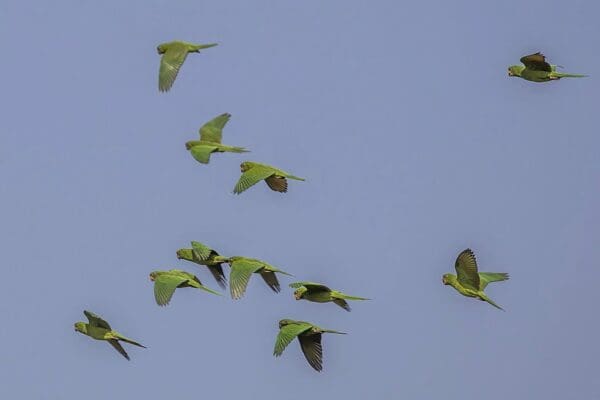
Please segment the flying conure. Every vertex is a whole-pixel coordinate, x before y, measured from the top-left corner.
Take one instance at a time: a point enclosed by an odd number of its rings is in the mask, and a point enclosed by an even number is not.
[[[193,262],[197,264],[207,266],[221,288],[226,288],[226,278],[223,271],[222,264],[226,258],[219,255],[216,251],[199,242],[193,241],[191,243],[192,248],[184,248],[177,250],[176,254],[178,259],[182,259]]]
[[[459,254],[456,260],[455,265],[457,276],[448,273],[443,275],[442,281],[444,285],[450,285],[460,293],[465,296],[477,298],[488,303],[497,308],[504,310],[485,295],[484,290],[490,282],[503,281],[509,279],[508,273],[497,273],[483,272],[479,273],[474,252],[470,249],[466,249]]]
[[[308,362],[315,370],[320,372],[322,369],[322,354],[321,337],[322,333],[346,334],[346,333],[328,329],[324,329],[305,321],[296,321],[288,319],[283,319],[279,321],[279,333],[276,340],[273,354],[277,357],[281,355],[289,343],[297,337],[303,352]]]
[[[84,313],[90,323],[80,322],[76,322],[74,325],[75,330],[97,340],[102,340],[107,341],[122,355],[128,360],[130,359],[126,352],[119,342],[120,341],[126,342],[135,345],[139,347],[146,348],[145,346],[128,338],[113,330],[105,320],[90,311],[84,310]]]
[[[333,302],[347,311],[352,311],[346,300],[370,300],[362,297],[349,296],[337,290],[333,290],[323,284],[310,282],[295,282],[289,285],[291,288],[295,288],[294,295],[296,300],[302,299],[318,303]]]
[[[290,276],[292,275],[285,272],[263,261],[256,259],[237,256],[227,258],[227,261],[230,265],[231,269],[229,282],[230,284],[230,291],[232,299],[239,299],[244,295],[250,278],[253,273],[260,274],[269,287],[275,292],[280,292],[280,285],[275,273],[279,273]]]
[[[162,55],[159,72],[159,90],[162,92],[166,92],[170,90],[176,78],[180,68],[186,59],[188,53],[199,53],[201,49],[204,49],[216,46],[218,45],[216,43],[210,44],[197,44],[181,41],[174,41],[158,45],[157,50],[158,54]]]
[[[211,153],[218,152],[227,152],[240,153],[249,152],[244,148],[225,145],[221,144],[222,136],[222,130],[231,117],[230,113],[225,113],[216,117],[203,125],[199,130],[200,136],[200,140],[194,140],[186,142],[186,148],[197,161],[208,165]]]
[[[273,191],[282,192],[287,192],[287,182],[286,178],[297,180],[304,181],[305,179],[292,175],[286,172],[268,165],[247,161],[240,164],[242,174],[233,191],[236,194],[240,194],[263,179]]]
[[[546,62],[544,55],[539,52],[522,57],[520,60],[524,65],[513,65],[508,67],[508,75],[522,78],[529,81],[538,82],[547,82],[553,80],[558,80],[564,77],[586,77],[587,75],[563,73],[556,71],[557,65],[552,65]]]
[[[149,276],[150,280],[154,282],[154,292],[156,303],[160,306],[166,306],[170,301],[175,290],[179,288],[191,287],[199,289],[218,295],[221,294],[204,286],[196,276],[190,273],[181,270],[174,269],[167,271],[152,271]]]

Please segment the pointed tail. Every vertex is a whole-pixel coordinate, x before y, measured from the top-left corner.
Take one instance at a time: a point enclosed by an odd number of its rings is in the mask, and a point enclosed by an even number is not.
[[[567,77],[580,78],[584,77],[588,77],[588,75],[580,74],[561,73],[560,73],[555,73],[555,77],[556,76],[560,78]]]
[[[286,178],[302,181],[306,181],[304,180],[306,179],[302,178],[292,175],[287,175]]]
[[[340,292],[336,292],[338,293],[332,293],[332,297],[336,297],[341,299],[352,300],[372,300],[368,298],[354,296],[350,296]]]
[[[251,152],[243,147],[238,147],[230,146],[232,147],[228,147],[226,151],[236,153],[240,153]]]
[[[147,347],[143,345],[124,336],[120,334],[116,333],[115,337],[116,335],[119,341],[120,340],[128,343],[139,347],[145,348]]]
[[[213,43],[209,44],[202,44],[195,46],[195,50],[197,51],[199,50],[208,48],[217,46],[219,44],[217,43]]]
[[[217,295],[222,296],[222,294],[211,289],[203,285],[200,285],[198,288],[213,294]]]
[[[480,295],[480,299],[487,302],[493,306],[503,311],[505,311],[503,308],[498,305],[488,297],[486,295],[482,294]]]
[[[321,332],[326,333],[343,334],[347,334],[347,333],[339,331],[326,329],[321,329]]]

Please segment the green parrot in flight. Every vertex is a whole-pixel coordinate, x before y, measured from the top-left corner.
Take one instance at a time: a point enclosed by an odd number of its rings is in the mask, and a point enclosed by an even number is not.
[[[159,55],[162,55],[159,72],[159,88],[160,92],[166,92],[170,90],[176,78],[180,68],[185,61],[188,53],[199,53],[201,49],[204,49],[217,46],[217,43],[207,44],[197,44],[181,41],[171,41],[173,42],[163,43],[157,46],[157,51]]]
[[[107,341],[122,355],[128,360],[130,359],[126,352],[119,342],[120,341],[126,342],[142,348],[146,348],[145,346],[124,336],[112,329],[110,325],[103,319],[90,311],[84,310],[83,312],[89,321],[88,323],[82,322],[76,322],[74,325],[75,330],[94,339]]]
[[[177,250],[176,254],[178,259],[183,259],[197,264],[206,266],[214,277],[221,288],[225,289],[227,281],[223,271],[222,265],[228,258],[220,256],[215,250],[199,242],[193,241],[191,243],[192,248],[184,248]]]
[[[280,285],[275,273],[279,273],[290,276],[290,274],[279,269],[263,261],[256,259],[237,256],[232,257],[228,257],[226,262],[230,264],[231,269],[229,282],[230,284],[230,291],[232,299],[239,299],[244,295],[250,278],[253,273],[260,274],[263,279],[272,290],[277,293],[280,292]]]
[[[508,75],[522,78],[529,81],[538,82],[546,82],[554,80],[558,80],[564,77],[585,77],[588,75],[563,73],[556,71],[557,65],[552,65],[546,62],[544,55],[539,52],[522,57],[520,60],[523,65],[513,65],[508,67]]]
[[[240,153],[249,152],[244,148],[225,145],[221,144],[222,136],[222,131],[232,115],[228,113],[224,113],[214,118],[203,125],[199,130],[200,136],[200,140],[194,140],[186,142],[186,148],[197,161],[204,164],[208,164],[210,159],[210,155],[215,152],[227,152]]]
[[[213,294],[219,295],[221,294],[204,286],[196,276],[190,273],[181,270],[174,269],[167,271],[152,271],[149,276],[150,280],[154,282],[154,292],[156,303],[160,306],[166,306],[170,301],[176,289],[179,288],[191,287],[203,290]]]
[[[322,352],[321,339],[322,333],[346,334],[347,333],[321,328],[306,321],[296,321],[288,319],[283,319],[279,321],[279,333],[276,339],[273,356],[279,357],[291,341],[297,337],[301,348],[310,366],[319,372],[322,370]]]
[[[287,186],[288,186],[286,178],[302,181],[305,181],[305,179],[290,174],[284,171],[268,165],[248,161],[244,161],[240,166],[242,174],[233,191],[234,194],[239,194],[246,190],[260,181],[265,180],[266,184],[274,191],[283,193],[287,192]]]
[[[505,273],[478,272],[477,262],[474,254],[471,249],[466,249],[459,254],[456,260],[455,265],[457,276],[448,273],[443,275],[442,280],[442,284],[451,286],[464,296],[477,298],[488,303],[497,308],[504,311],[501,307],[491,300],[483,291],[490,282],[504,281],[509,279],[509,275]]]
[[[371,300],[363,297],[350,296],[336,290],[333,290],[323,284],[310,282],[295,282],[288,285],[292,288],[295,288],[294,295],[296,300],[304,299],[313,302],[323,303],[328,302],[332,302],[341,307],[347,311],[352,311],[346,300]]]

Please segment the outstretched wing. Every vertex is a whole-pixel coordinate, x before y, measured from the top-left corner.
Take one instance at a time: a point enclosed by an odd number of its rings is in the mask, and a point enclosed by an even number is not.
[[[273,175],[276,172],[272,169],[267,167],[261,166],[256,165],[247,170],[248,171],[243,172],[235,187],[233,191],[235,194],[239,194],[246,190],[257,183]]]
[[[162,274],[157,277],[154,282],[154,292],[156,303],[160,306],[166,306],[170,301],[172,297],[174,292],[179,285],[188,280],[184,277],[175,276],[166,274]]]
[[[128,355],[124,349],[118,341],[119,340],[113,339],[109,339],[108,342],[122,355],[128,360],[130,360],[129,356]]]
[[[270,188],[274,191],[282,193],[286,193],[287,192],[288,184],[286,179],[287,178],[274,175],[271,176],[264,180]]]
[[[225,289],[227,281],[223,271],[222,265],[221,263],[213,265],[207,266],[209,270],[221,288]]]
[[[170,90],[176,78],[180,68],[187,56],[188,52],[186,46],[171,46],[163,55],[161,59],[159,73],[159,89],[162,93]]]
[[[315,370],[320,372],[322,369],[322,358],[321,333],[315,333],[302,335],[298,337],[300,344],[302,350],[308,362]]]
[[[84,314],[88,319],[91,326],[99,327],[105,329],[112,330],[112,329],[108,323],[103,319],[97,315],[90,311],[84,310]]]
[[[281,290],[279,282],[275,273],[276,272],[264,270],[260,274],[263,279],[272,290],[277,293]]]
[[[231,263],[230,282],[230,292],[233,299],[239,299],[244,295],[250,278],[253,273],[263,268],[263,264],[256,261],[245,259],[236,260]]]
[[[222,139],[222,130],[229,120],[231,116],[228,112],[220,115],[206,123],[201,127],[199,131],[200,135],[200,140],[205,141],[217,143],[221,143]]]
[[[281,355],[290,342],[296,338],[299,335],[311,329],[312,329],[312,325],[307,323],[292,323],[294,324],[289,324],[282,327],[281,328],[276,339],[273,355],[277,357]]]
[[[205,261],[209,259],[213,250],[207,246],[199,242],[193,241],[191,243],[192,248],[192,252],[195,257],[201,261]]]
[[[191,155],[199,162],[204,164],[208,164],[210,160],[210,156],[217,148],[216,146],[204,145],[196,145],[192,147],[191,146],[190,151]]]
[[[330,291],[332,290],[328,287],[324,285],[318,283],[308,282],[294,282],[289,285],[292,288],[298,288],[303,286],[307,288],[309,290],[317,292],[320,291]]]
[[[484,290],[489,283],[494,282],[508,280],[509,278],[509,274],[505,273],[499,273],[481,272],[480,274],[479,272],[480,282],[480,290]]]
[[[455,265],[458,281],[463,286],[478,291],[480,284],[480,280],[475,256],[471,249],[466,249],[460,253],[456,260]]]
[[[334,303],[344,309],[349,312],[351,311],[351,307],[349,305],[344,299],[340,298],[334,298],[333,301]]]
[[[541,71],[552,72],[552,68],[550,64],[545,61],[545,56],[539,52],[532,54],[523,57],[519,60],[527,67],[525,68],[532,70]]]

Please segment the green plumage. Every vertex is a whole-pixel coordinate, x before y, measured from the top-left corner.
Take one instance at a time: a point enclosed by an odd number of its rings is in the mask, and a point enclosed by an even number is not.
[[[484,290],[490,282],[503,281],[509,279],[508,273],[500,273],[478,272],[477,262],[474,254],[471,249],[466,249],[460,253],[455,262],[456,276],[452,274],[444,274],[442,280],[443,284],[451,286],[464,296],[477,298],[488,303],[497,308],[503,310],[503,309],[488,297],[484,292]]]
[[[370,300],[367,298],[347,295],[339,291],[331,289],[323,284],[310,282],[295,282],[288,285],[292,288],[295,288],[294,295],[296,300],[300,300],[303,299],[308,301],[322,303],[329,302],[333,302],[347,311],[352,311],[346,300]]]
[[[259,274],[271,289],[276,293],[280,292],[280,285],[275,273],[278,273],[291,276],[292,275],[279,269],[263,261],[256,259],[237,256],[227,258],[225,262],[229,263],[231,268],[229,283],[230,283],[230,291],[232,299],[240,299],[244,295],[250,278],[254,273]]]
[[[177,250],[176,254],[178,259],[183,259],[187,261],[193,262],[199,265],[203,265],[207,267],[221,288],[225,289],[227,281],[223,271],[222,265],[227,257],[222,257],[214,250],[202,243],[193,241],[191,243],[192,248],[184,248]]]
[[[325,329],[304,321],[298,321],[287,319],[283,319],[279,321],[279,331],[274,348],[274,356],[279,357],[291,341],[298,338],[303,354],[311,367],[320,372],[322,369],[322,350],[321,339],[322,333],[327,333],[344,334],[346,333],[333,330]]]
[[[240,164],[240,167],[242,174],[234,188],[233,193],[239,194],[256,184],[262,180],[265,180],[266,184],[274,191],[283,193],[287,192],[288,183],[286,178],[303,181],[305,181],[305,179],[292,175],[284,171],[268,165],[247,161]]]
[[[519,77],[526,80],[534,82],[546,82],[567,77],[586,77],[586,75],[578,74],[561,73],[556,71],[557,66],[547,63],[544,55],[539,52],[522,57],[520,60],[523,65],[515,65],[509,66],[508,71],[509,76]]]
[[[204,286],[196,276],[190,273],[181,270],[173,269],[168,271],[154,271],[149,274],[150,280],[154,282],[154,292],[156,303],[160,306],[166,306],[170,301],[176,289],[179,288],[191,287],[203,290],[213,294],[219,295],[221,294]]]
[[[106,341],[110,344],[124,357],[128,360],[130,359],[126,352],[119,342],[122,341],[139,347],[146,348],[143,345],[124,336],[112,329],[110,325],[103,319],[99,316],[89,311],[84,310],[84,315],[88,318],[88,323],[82,322],[76,322],[74,325],[75,330],[94,339]]]
[[[216,43],[210,44],[197,44],[181,41],[174,41],[158,45],[157,50],[158,54],[162,56],[160,63],[159,74],[159,92],[166,92],[170,90],[175,80],[182,65],[185,61],[189,53],[199,53],[201,49],[204,49],[216,46],[218,45]]]
[[[199,162],[205,164],[209,163],[211,154],[217,152],[227,152],[240,153],[249,152],[245,148],[226,145],[222,144],[222,130],[229,120],[231,116],[229,113],[224,113],[214,118],[202,126],[199,131],[200,136],[200,140],[195,140],[186,142],[186,149],[189,150],[191,155]]]

